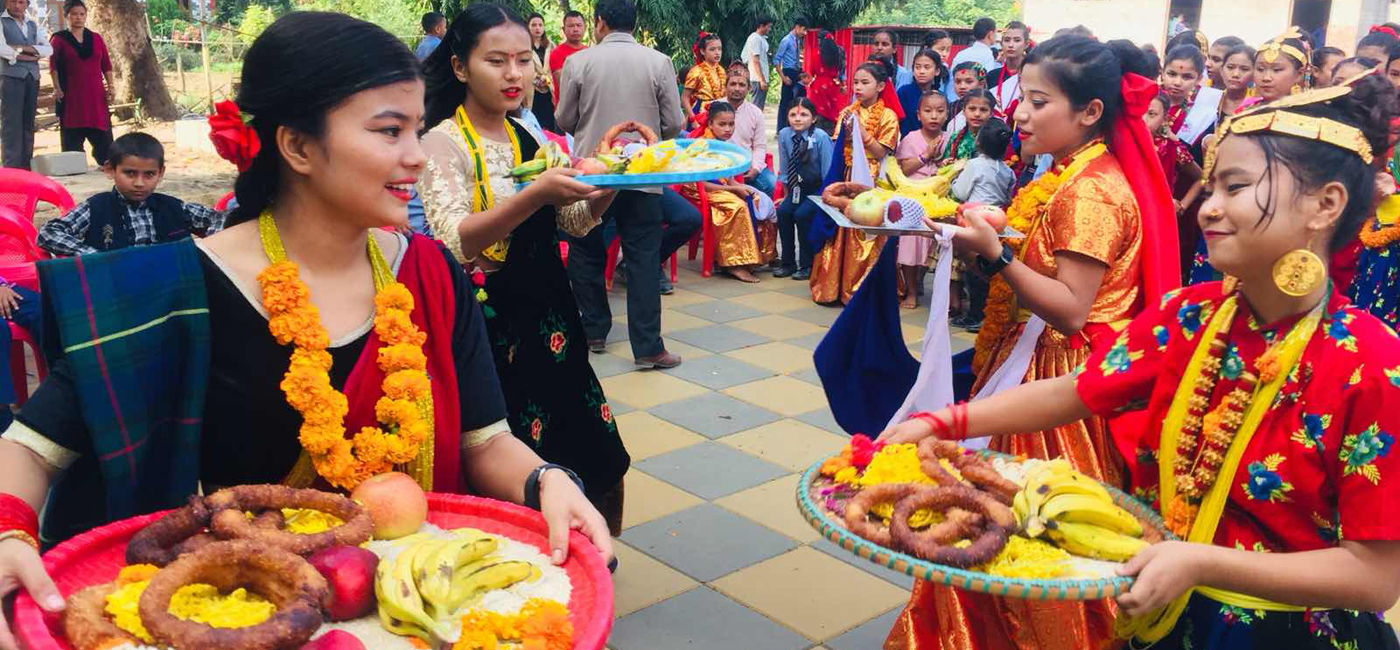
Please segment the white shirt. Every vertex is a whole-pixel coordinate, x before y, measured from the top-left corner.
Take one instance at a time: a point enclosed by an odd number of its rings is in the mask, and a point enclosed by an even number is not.
[[[767,38],[755,32],[750,34],[741,53],[741,57],[745,66],[749,70],[750,81],[757,81],[761,80],[766,83],[769,76],[770,67],[769,54],[769,44]],[[755,55],[759,56],[759,67],[763,78],[755,77],[751,65]]]
[[[41,58],[46,58],[52,56],[52,47],[43,25],[26,18],[20,26],[22,32],[26,31],[26,24],[32,21],[36,23],[36,41],[33,46]],[[8,63],[13,64],[17,62],[19,53],[18,49],[11,46],[0,38],[0,58],[5,59]],[[6,19],[17,22],[9,13],[0,13],[0,20]]]
[[[949,68],[950,71],[956,69],[957,65],[967,61],[972,61],[981,64],[986,72],[990,73],[994,69],[1000,67],[996,60],[995,54],[987,44],[978,41],[958,52]],[[947,95],[950,101],[957,101],[957,96],[950,81],[947,91]]]

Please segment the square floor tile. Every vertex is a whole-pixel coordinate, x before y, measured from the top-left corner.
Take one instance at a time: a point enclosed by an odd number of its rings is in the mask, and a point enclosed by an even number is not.
[[[781,340],[798,337],[820,332],[824,332],[827,328],[777,314],[769,315],[732,322],[731,326],[768,337],[775,340]]]
[[[786,343],[809,350],[815,350],[826,335],[826,331],[799,337],[785,341]]]
[[[829,327],[842,312],[842,308],[815,305],[801,309],[787,312],[782,315],[823,327]]]
[[[765,368],[742,362],[724,355],[715,355],[686,362],[675,368],[663,371],[667,374],[681,378],[713,390],[718,390],[772,376],[774,372]]]
[[[600,379],[611,377],[640,370],[630,358],[626,358],[612,354],[595,354],[589,353],[589,361],[596,376]],[[620,345],[630,350],[630,344],[624,343]]]
[[[800,542],[809,543],[820,539],[820,535],[805,519],[794,504],[800,474],[791,474],[774,481],[715,500],[715,504],[760,523]]]
[[[839,434],[848,434],[835,419],[829,407],[824,406],[816,410],[796,416],[796,419],[803,422],[828,431]]]
[[[954,355],[959,354],[973,348],[976,342],[960,337],[950,337],[951,353]]]
[[[681,489],[706,499],[713,499],[761,484],[789,473],[785,468],[729,446],[711,441],[683,448],[634,463],[633,467],[642,470]]]
[[[685,360],[689,360],[713,355],[712,352],[691,346],[672,339],[663,338],[663,343],[667,351],[681,356]],[[625,341],[617,344],[611,344],[606,347],[607,353],[620,357],[630,362],[634,359],[630,343]]]
[[[605,340],[607,344],[611,344],[628,341],[629,339],[629,331],[624,317],[623,322],[615,322],[609,331]]]
[[[701,499],[637,469],[635,464],[624,477],[627,491],[623,522],[623,530],[702,504]]]
[[[925,329],[923,326],[904,323],[901,328],[904,341],[910,343],[920,342],[924,339]]]
[[[662,304],[665,309],[672,309],[698,303],[713,301],[715,299],[707,295],[694,292],[683,287],[679,280],[673,294],[668,296],[662,296]],[[699,280],[698,275],[694,279]]]
[[[820,377],[815,368],[808,368],[797,372],[787,373],[790,376],[806,382],[818,387],[823,386]]]
[[[796,416],[826,405],[826,397],[822,390],[807,383],[787,376],[778,376],[730,388],[722,391],[730,396],[750,402],[786,416]]]
[[[635,548],[699,581],[710,581],[788,551],[798,546],[795,541],[768,528],[712,504],[703,504],[624,531],[620,539]]]
[[[713,300],[713,301],[693,304],[677,308],[674,311],[704,320],[705,324],[712,323],[727,323],[762,316],[766,313],[726,300]]]
[[[929,314],[928,301],[926,297],[922,297],[920,308],[913,310],[907,310],[901,309],[900,316],[900,320],[904,323],[914,325],[922,326],[926,325]]]
[[[720,299],[728,299],[758,293],[765,291],[761,284],[744,283],[721,273],[716,269],[715,273],[710,279],[704,279],[692,286],[686,288],[692,291]]]
[[[707,439],[644,411],[633,411],[619,416],[614,411],[619,432],[629,454],[634,462],[702,442]]]
[[[722,353],[768,342],[771,338],[725,325],[710,325],[712,326],[691,329],[673,333],[668,338],[675,340],[716,353]]]
[[[714,581],[713,586],[721,592],[767,616],[794,629],[815,640],[822,640],[851,629],[907,601],[907,592],[879,579],[873,577],[809,547],[799,548]]]
[[[801,650],[810,646],[810,641],[800,635],[769,620],[707,587],[702,586],[617,620],[608,644],[619,650]]]
[[[650,605],[654,604],[698,586],[696,582],[683,574],[619,541],[614,541],[613,545],[618,561],[618,569],[613,575],[615,618],[620,618]]]
[[[635,411],[636,409],[630,405],[620,401],[609,399],[608,403],[615,417],[621,416]]]
[[[704,395],[648,409],[652,414],[701,435],[714,439],[752,428],[778,420],[781,416],[767,410],[722,394],[708,392]]]
[[[812,301],[810,282],[806,281],[796,281],[788,279],[785,286],[781,285],[773,289],[780,293],[804,299],[810,305],[816,305]]]
[[[702,387],[662,373],[661,372],[635,372],[607,378],[600,380],[606,394],[611,397],[616,397],[640,409],[648,409],[654,406],[702,394],[706,392]]]
[[[768,313],[781,313],[812,306],[810,298],[805,299],[779,291],[770,290],[762,293],[753,294],[729,299],[730,302]]]
[[[827,641],[827,646],[832,650],[869,650],[882,648],[902,609],[896,608],[886,613],[864,623],[850,631]]]
[[[614,286],[614,291],[608,293],[607,299],[609,304],[610,312],[614,317],[626,315],[627,311],[627,301],[625,285],[616,282]]]
[[[813,367],[813,355],[811,351],[782,341],[776,341],[728,352],[724,356],[736,359],[780,373],[787,374]]]
[[[825,539],[820,539],[811,543],[811,547],[869,574],[901,587],[907,592],[913,588],[914,578],[879,565],[848,551]]]
[[[720,442],[796,472],[804,471],[816,462],[840,453],[850,439],[792,419],[786,419],[722,438]]]
[[[661,321],[661,331],[663,335],[668,335],[674,332],[708,325],[712,322],[681,311],[681,309],[663,309]]]

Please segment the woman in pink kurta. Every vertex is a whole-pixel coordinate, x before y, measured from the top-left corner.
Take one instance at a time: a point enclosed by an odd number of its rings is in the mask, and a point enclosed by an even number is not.
[[[908,309],[916,308],[924,271],[929,265],[934,240],[926,237],[906,235],[898,239],[897,266],[917,269],[913,274],[902,274],[904,298],[901,304]],[[923,129],[912,131],[903,137],[894,154],[898,161],[918,158],[922,161],[930,145],[930,139]],[[906,174],[909,179],[916,180],[930,178],[937,170],[937,161],[930,161],[912,172]],[[909,286],[911,279],[917,286]],[[943,139],[940,134],[938,143]]]
[[[83,0],[66,0],[64,9],[69,28],[55,33],[50,37],[53,50],[50,67],[60,119],[62,151],[82,151],[84,140],[92,145],[93,155],[99,165],[105,164],[108,148],[112,141],[109,101],[113,86],[111,61],[104,41],[98,34],[85,28],[87,9]]]

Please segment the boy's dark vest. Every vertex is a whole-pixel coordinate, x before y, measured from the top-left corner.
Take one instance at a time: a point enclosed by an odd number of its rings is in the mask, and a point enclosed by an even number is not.
[[[819,195],[823,189],[822,183],[826,170],[820,168],[820,156],[814,144],[807,148],[803,159],[799,164],[803,197]]]
[[[115,191],[108,191],[93,196],[88,201],[90,209],[89,224],[84,242],[102,252],[126,248],[136,245],[135,234],[129,219],[127,202]],[[155,193],[146,199],[145,204],[153,214],[155,243],[167,243],[182,239],[190,235],[190,226],[184,211],[184,202],[171,196]]]

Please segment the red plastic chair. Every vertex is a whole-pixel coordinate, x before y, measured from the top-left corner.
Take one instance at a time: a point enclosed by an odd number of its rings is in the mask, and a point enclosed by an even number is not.
[[[613,286],[615,271],[620,252],[620,237],[613,240],[610,244],[607,251],[604,271],[605,277],[605,287],[609,292]],[[670,258],[670,279],[673,284],[677,281],[677,277],[678,261],[677,254],[674,253]],[[692,253],[691,259],[694,258]]]
[[[214,209],[221,212],[228,210],[229,205],[235,197],[235,193],[231,191],[225,195],[214,205]]]
[[[11,208],[32,222],[38,202],[42,201],[56,206],[61,215],[74,208],[75,203],[69,192],[60,184],[46,176],[22,169],[4,168],[0,170],[0,206]]]
[[[20,215],[15,209],[0,206],[0,278],[35,291],[39,290],[35,261],[48,257],[35,243],[37,232],[31,220]],[[10,357],[10,371],[17,395],[17,404],[27,400],[29,394],[24,349],[27,344],[34,357],[38,376],[41,381],[47,374],[47,368],[37,341],[33,334],[10,320],[7,324],[11,334]]]

